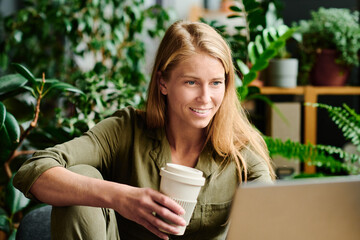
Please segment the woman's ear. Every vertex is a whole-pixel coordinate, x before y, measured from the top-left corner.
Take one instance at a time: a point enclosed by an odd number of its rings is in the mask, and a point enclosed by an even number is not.
[[[166,82],[163,78],[161,72],[158,72],[158,82],[160,90],[163,95],[167,95],[167,89]]]

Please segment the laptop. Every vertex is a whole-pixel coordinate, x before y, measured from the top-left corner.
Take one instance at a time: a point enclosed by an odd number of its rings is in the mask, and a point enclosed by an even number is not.
[[[230,225],[227,240],[322,240],[360,240],[360,175],[356,176],[333,177],[292,180],[279,180],[272,184],[266,184],[249,183],[239,187],[235,195],[230,216]]]

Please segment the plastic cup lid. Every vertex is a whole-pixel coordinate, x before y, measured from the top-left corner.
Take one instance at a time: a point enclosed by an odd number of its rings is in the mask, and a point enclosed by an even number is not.
[[[203,172],[194,168],[189,167],[177,164],[169,163],[167,163],[165,169],[170,172],[175,173],[176,173],[187,176],[192,177],[202,177],[203,173]]]
[[[192,185],[203,186],[205,182],[205,178],[201,176],[203,175],[202,171],[189,167],[176,164],[168,163],[167,162],[166,167],[165,167],[161,169],[160,175],[171,179],[177,181]]]

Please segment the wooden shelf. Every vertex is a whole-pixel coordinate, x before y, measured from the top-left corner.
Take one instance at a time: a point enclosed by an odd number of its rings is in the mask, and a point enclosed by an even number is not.
[[[267,87],[260,87],[260,92],[265,95],[304,95],[304,102],[317,103],[319,95],[360,95],[360,87],[344,86],[336,87],[300,86],[293,88]],[[311,106],[305,106],[304,111],[304,141],[305,143],[309,142],[316,145],[317,139],[317,109]],[[315,173],[315,166],[310,166],[306,164],[305,167],[305,172],[310,173]]]
[[[262,94],[269,95],[305,95],[305,91],[310,92],[317,95],[360,95],[360,87],[345,86],[341,87],[327,87],[305,86],[299,86],[295,88],[291,88],[271,87],[265,86],[260,88]]]

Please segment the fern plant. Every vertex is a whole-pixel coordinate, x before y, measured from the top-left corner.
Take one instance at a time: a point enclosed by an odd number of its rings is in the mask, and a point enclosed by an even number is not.
[[[320,167],[325,167],[335,174],[344,171],[350,174],[360,174],[360,155],[346,152],[340,148],[328,145],[314,145],[310,143],[303,144],[289,140],[283,141],[279,139],[263,136],[266,142],[271,156],[279,155],[287,159],[297,159],[303,162],[307,161],[307,163]],[[347,105],[343,103],[342,107],[336,107],[324,104],[316,103],[314,104],[310,103],[306,103],[306,105],[326,109],[331,119],[342,132],[345,139],[349,141],[357,147],[357,150],[360,154],[360,115]]]

